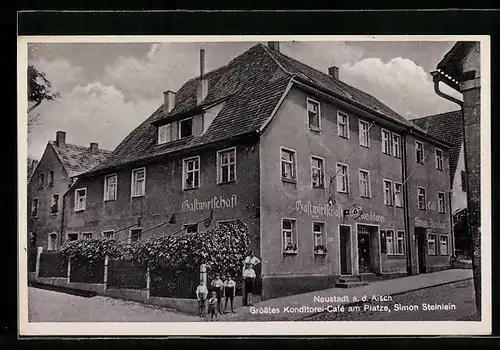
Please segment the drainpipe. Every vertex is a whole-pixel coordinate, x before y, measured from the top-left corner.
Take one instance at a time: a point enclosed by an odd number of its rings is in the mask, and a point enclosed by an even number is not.
[[[436,71],[429,73],[432,75],[434,84],[434,90],[437,95],[445,99],[455,103],[459,105],[462,109],[463,107],[463,102],[441,91],[439,87],[439,82],[442,81],[447,85],[453,88],[458,91],[458,84],[454,79],[446,77],[437,71]]]
[[[406,235],[407,266],[407,273],[409,276],[413,275],[412,247],[414,240],[413,241],[414,234],[411,230],[410,226],[409,217],[409,203],[408,196],[409,192],[407,188],[409,182],[405,180],[408,174],[407,173],[407,142],[406,133],[402,133],[401,137],[404,147],[402,147],[402,174],[403,182],[402,189],[404,212],[404,224]]]

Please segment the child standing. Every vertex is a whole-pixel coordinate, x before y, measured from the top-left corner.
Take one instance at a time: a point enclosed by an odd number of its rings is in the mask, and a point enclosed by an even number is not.
[[[232,275],[228,274],[224,283],[224,290],[225,300],[224,313],[226,313],[228,301],[228,299],[230,300],[231,312],[234,313],[233,306],[233,304],[235,293],[236,282],[232,279]]]
[[[217,307],[217,300],[216,293],[214,290],[212,293],[212,297],[209,299],[208,304],[208,314],[211,315],[211,319],[212,321],[215,315],[216,320],[218,319],[217,312],[218,312]]]
[[[221,279],[219,274],[216,274],[216,278],[212,281],[211,285],[212,289],[216,294],[218,311],[220,314],[222,309],[221,305],[223,290],[223,282]]]
[[[243,273],[244,285],[245,289],[244,298],[245,305],[250,306],[252,306],[251,300],[252,302],[253,286],[254,280],[256,276],[255,272],[251,264],[247,264]]]
[[[205,311],[205,301],[208,295],[208,291],[206,285],[205,287],[204,282],[205,281],[201,280],[199,285],[196,290],[196,295],[198,300],[199,306],[199,313],[200,317],[204,317],[206,316]]]

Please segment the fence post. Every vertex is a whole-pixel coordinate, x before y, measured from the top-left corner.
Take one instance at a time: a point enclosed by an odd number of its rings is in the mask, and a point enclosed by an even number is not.
[[[69,257],[68,259],[67,274],[67,284],[70,284],[70,280],[71,266],[71,261]]]
[[[151,284],[150,277],[150,269],[148,264],[146,271],[146,302],[149,302],[150,296],[150,282]]]
[[[37,280],[39,278],[40,264],[40,258],[41,254],[43,251],[43,247],[39,246],[41,247],[37,247],[36,263],[35,274]]]
[[[109,256],[107,255],[105,256],[104,265],[104,274],[103,278],[104,286],[104,291],[108,290],[107,289],[108,275],[108,270]]]
[[[206,284],[207,286],[207,273],[206,264],[201,264],[200,267],[200,281],[203,281],[205,286]]]

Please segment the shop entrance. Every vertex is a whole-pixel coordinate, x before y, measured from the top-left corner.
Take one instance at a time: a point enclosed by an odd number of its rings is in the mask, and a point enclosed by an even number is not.
[[[358,252],[358,269],[359,273],[380,273],[380,251],[378,235],[378,226],[357,224]]]
[[[425,256],[426,234],[426,229],[424,228],[415,227],[415,235],[417,239],[418,259],[419,273],[426,273],[426,261]]]
[[[351,226],[339,225],[340,243],[340,270],[342,275],[352,274],[351,257]]]

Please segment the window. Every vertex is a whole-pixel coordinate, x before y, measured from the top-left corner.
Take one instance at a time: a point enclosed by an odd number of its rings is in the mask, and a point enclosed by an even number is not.
[[[82,239],[85,240],[91,240],[92,238],[92,232],[83,232],[82,235]]]
[[[337,112],[338,134],[338,135],[345,138],[349,138],[349,118],[347,114],[343,112],[339,111]]]
[[[465,171],[462,170],[461,173],[461,185],[462,191],[466,192],[466,175]]]
[[[361,146],[369,148],[370,144],[369,131],[369,123],[365,121],[359,120],[359,143]]]
[[[393,205],[393,188],[392,181],[388,180],[383,180],[384,194],[384,204],[389,206]]]
[[[443,154],[442,150],[436,148],[435,151],[435,165],[436,169],[441,170],[442,172],[443,168]]]
[[[59,194],[53,194],[52,197],[51,204],[51,208],[50,210],[51,214],[57,214],[59,211]]]
[[[439,213],[444,213],[446,212],[445,207],[445,193],[443,192],[438,192],[438,209]]]
[[[296,221],[293,219],[282,219],[282,247],[284,253],[297,253],[298,247],[297,248],[296,225]]]
[[[436,235],[434,234],[428,234],[428,255],[437,255],[436,248]]]
[[[115,239],[115,231],[113,230],[102,231],[102,236],[106,239]]]
[[[130,230],[129,242],[131,243],[139,241],[141,237],[142,232],[142,228],[134,228]]]
[[[236,177],[236,148],[231,148],[231,149],[219,151],[217,152],[218,166],[218,183],[225,183],[235,181]]]
[[[38,179],[39,181],[38,186],[40,189],[44,187],[45,181],[45,172],[44,174],[43,172],[39,174]]]
[[[193,135],[192,124],[192,118],[189,118],[179,121],[179,139],[180,139],[191,136]]]
[[[321,127],[320,105],[319,102],[309,98],[307,98],[307,104],[308,124],[310,129],[312,130],[319,131]]]
[[[74,241],[78,240],[79,236],[79,234],[77,233],[68,233],[67,236],[67,241]]]
[[[145,192],[145,179],[146,169],[144,168],[140,168],[138,169],[134,169],[132,172],[132,180],[131,197],[136,197],[143,196]]]
[[[417,192],[418,190],[418,209],[421,210],[426,210],[426,205],[427,201],[426,196],[426,192],[425,188],[421,187],[418,187]]]
[[[198,233],[198,224],[184,224],[183,227],[183,231],[184,229],[186,233],[190,234],[194,234]]]
[[[394,249],[395,251],[395,255],[404,255],[405,253],[405,232],[403,231],[397,231],[397,233],[395,245]]]
[[[107,201],[116,200],[117,196],[117,176],[118,175],[114,174],[113,175],[109,175],[105,177],[104,184],[104,201]]]
[[[401,139],[400,135],[393,133],[392,135],[392,139],[393,153],[392,153],[394,157],[399,158],[401,157]]]
[[[390,133],[388,130],[382,129],[382,152],[385,154],[391,154],[391,148]]]
[[[403,207],[402,192],[402,184],[400,183],[394,182],[394,206],[397,207]]]
[[[281,175],[282,179],[295,182],[296,180],[296,155],[295,151],[289,149],[281,148]]]
[[[386,236],[386,232],[385,230],[381,230],[380,233],[380,245],[381,253],[386,254],[387,254],[387,247]]]
[[[199,187],[200,181],[200,156],[195,157],[187,158],[183,160],[183,190],[190,189],[194,189]]]
[[[394,255],[394,240],[393,242],[394,234],[394,230],[386,230],[386,247],[387,255]]]
[[[337,163],[336,170],[337,168],[337,190],[338,192],[347,193],[349,192],[349,185],[348,170],[348,166],[344,164]]]
[[[52,170],[50,170],[48,174],[48,186],[53,186],[54,182],[54,171]]]
[[[423,164],[424,162],[424,146],[422,142],[416,141],[416,162],[419,163]]]
[[[85,210],[86,206],[86,188],[80,188],[75,191],[75,211],[80,211]]]
[[[448,236],[446,235],[441,235],[440,238],[440,255],[448,255],[449,250],[448,249]]]
[[[37,218],[38,209],[38,205],[39,201],[38,198],[34,198],[32,201],[31,212],[31,217],[35,218],[36,216]]]
[[[369,171],[361,169],[359,171],[359,186],[360,196],[366,198],[370,198],[371,191],[370,186],[370,184]]]
[[[57,233],[50,233],[48,239],[48,249],[49,251],[53,251],[57,249]]]
[[[158,129],[158,141],[157,139],[158,144],[163,144],[171,141],[171,124],[164,124],[166,125],[159,126]]]
[[[324,228],[325,224],[320,222],[313,222],[313,234],[314,244],[315,254],[316,252],[316,247],[320,246],[324,246],[324,232],[325,232]]]
[[[322,158],[311,156],[311,165],[312,183],[312,187],[315,188],[324,188],[324,161]]]

